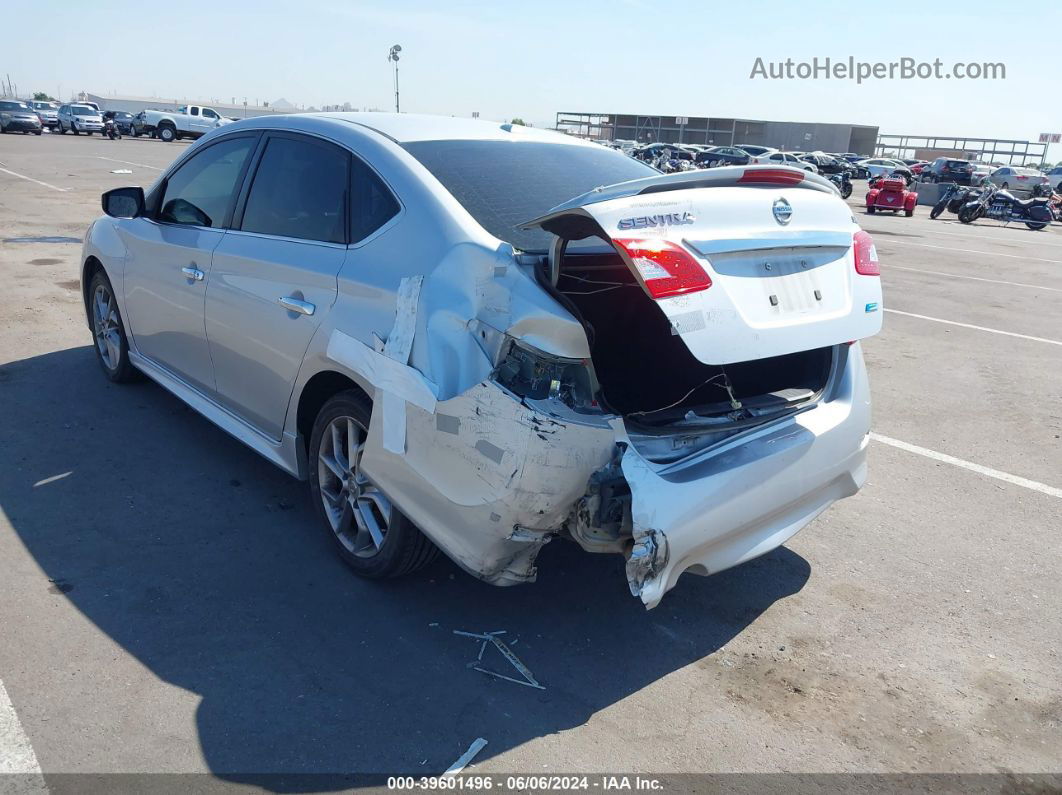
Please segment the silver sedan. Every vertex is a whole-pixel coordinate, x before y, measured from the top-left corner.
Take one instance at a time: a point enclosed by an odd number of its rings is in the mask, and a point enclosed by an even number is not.
[[[212,131],[180,156],[149,189],[121,188],[103,194],[105,216],[92,223],[81,258],[86,317],[103,374],[116,383],[146,375],[286,472],[308,481],[313,504],[338,553],[359,575],[389,577],[413,571],[441,550],[473,575],[499,586],[533,581],[538,550],[559,535],[592,552],[623,554],[630,591],[652,608],[683,573],[712,574],[778,547],[836,500],[856,492],[865,478],[870,396],[859,341],[881,328],[881,291],[875,247],[828,181],[785,167],[732,167],[664,176],[622,153],[556,133],[474,120],[370,113],[293,115],[249,119]]]

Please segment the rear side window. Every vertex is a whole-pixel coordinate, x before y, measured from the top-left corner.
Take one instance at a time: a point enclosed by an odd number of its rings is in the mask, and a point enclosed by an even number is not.
[[[372,170],[358,159],[353,157],[351,172],[351,224],[349,240],[353,243],[364,239],[399,212],[399,203]]]
[[[348,184],[348,155],[337,147],[313,140],[275,137],[269,140],[258,166],[246,203],[241,228],[245,231],[301,239],[335,243],[346,243],[345,212]]]
[[[167,181],[158,220],[166,222],[218,228],[224,224],[244,165],[254,146],[256,138],[241,137],[216,143],[196,154],[176,171]]]

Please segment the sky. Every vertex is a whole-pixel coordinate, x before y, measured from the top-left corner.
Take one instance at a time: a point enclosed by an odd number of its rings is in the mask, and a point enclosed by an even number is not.
[[[1054,3],[1036,4],[1015,17],[999,2],[908,2],[844,4],[814,0],[790,3],[623,0],[369,1],[355,0],[217,0],[213,3],[35,0],[8,6],[4,28],[28,33],[23,36],[6,35],[0,53],[0,79],[9,75],[22,95],[41,90],[68,100],[74,92],[247,102],[284,98],[301,106],[350,103],[357,108],[393,109],[393,71],[386,54],[393,43],[402,45],[399,75],[402,111],[524,120],[551,127],[557,111],[585,111],[870,124],[887,133],[958,135],[1036,140],[1040,132],[1062,132],[1062,112],[1055,42],[1046,32],[1060,29],[1062,10]],[[866,61],[941,60],[947,72],[955,62],[1005,63],[1006,79],[850,80],[749,78],[758,57],[765,63],[850,58]],[[1053,146],[1050,156],[1062,158],[1062,145]]]

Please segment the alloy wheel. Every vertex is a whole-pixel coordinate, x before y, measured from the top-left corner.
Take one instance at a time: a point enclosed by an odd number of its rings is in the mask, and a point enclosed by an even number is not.
[[[96,287],[93,297],[92,306],[93,326],[97,347],[101,358],[105,366],[112,371],[117,369],[121,360],[121,333],[116,304],[113,294],[105,285],[101,284]]]
[[[318,477],[320,496],[331,528],[345,548],[356,556],[367,558],[376,555],[384,544],[388,530],[392,523],[393,508],[391,502],[368,479],[361,470],[361,462],[366,436],[365,430],[353,417],[341,416],[331,421],[321,437],[318,459]]]

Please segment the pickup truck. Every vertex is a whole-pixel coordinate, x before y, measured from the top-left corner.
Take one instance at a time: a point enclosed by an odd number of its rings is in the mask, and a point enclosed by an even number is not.
[[[185,105],[172,112],[148,109],[138,114],[134,126],[134,136],[148,134],[167,142],[178,140],[184,137],[199,138],[217,127],[230,123],[231,119],[224,118],[212,108],[194,105]]]

